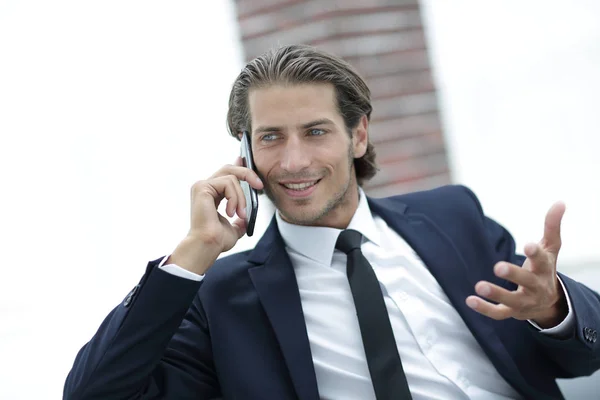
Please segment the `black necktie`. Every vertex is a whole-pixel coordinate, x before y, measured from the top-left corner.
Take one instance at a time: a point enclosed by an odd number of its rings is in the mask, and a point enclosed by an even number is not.
[[[336,244],[336,248],[347,254],[347,275],[354,301],[360,329],[369,369],[377,400],[398,400],[412,399],[405,376],[382,293],[376,276],[371,265],[363,255],[361,249],[362,235],[354,230],[346,230],[340,233]]]

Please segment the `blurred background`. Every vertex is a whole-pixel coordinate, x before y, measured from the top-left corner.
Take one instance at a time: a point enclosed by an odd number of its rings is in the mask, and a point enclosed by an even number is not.
[[[600,286],[600,191],[597,177],[600,170],[600,114],[597,109],[600,85],[600,2],[593,0],[486,0],[294,0],[150,1],[0,0],[0,179],[0,248],[3,258],[0,286],[0,399],[58,399],[77,351],[94,333],[105,315],[126,296],[144,272],[147,261],[169,253],[188,230],[189,186],[236,158],[240,145],[226,133],[225,121],[229,88],[245,61],[275,46],[290,43],[310,43],[344,57],[360,71],[372,89],[374,108],[371,132],[382,171],[365,187],[368,194],[378,197],[454,183],[466,184],[478,195],[487,214],[509,228],[520,246],[541,239],[545,212],[556,199],[565,201],[568,209],[563,222],[563,247],[558,269],[598,290]],[[596,397],[594,376],[560,383],[569,399]],[[267,225],[274,209],[263,197],[256,236],[242,239],[232,252],[251,248]]]

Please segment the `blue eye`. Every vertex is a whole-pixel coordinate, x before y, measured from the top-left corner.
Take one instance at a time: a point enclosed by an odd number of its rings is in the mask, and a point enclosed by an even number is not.
[[[264,141],[272,141],[276,139],[277,137],[277,135],[272,133],[271,134],[267,134],[261,137],[261,140]]]
[[[326,133],[325,132],[325,131],[321,129],[311,129],[309,132],[310,135],[313,136],[320,136]]]

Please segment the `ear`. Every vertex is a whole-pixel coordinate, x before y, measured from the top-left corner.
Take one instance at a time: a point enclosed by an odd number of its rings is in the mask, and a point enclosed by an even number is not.
[[[354,155],[355,158],[361,158],[366,153],[368,142],[368,126],[369,122],[366,115],[363,115],[360,120],[352,135]]]

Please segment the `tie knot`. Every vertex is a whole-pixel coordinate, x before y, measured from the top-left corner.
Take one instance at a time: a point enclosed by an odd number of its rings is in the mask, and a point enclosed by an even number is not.
[[[336,244],[335,248],[347,254],[353,250],[361,248],[362,238],[362,234],[355,230],[345,230],[340,233],[338,238]]]

